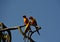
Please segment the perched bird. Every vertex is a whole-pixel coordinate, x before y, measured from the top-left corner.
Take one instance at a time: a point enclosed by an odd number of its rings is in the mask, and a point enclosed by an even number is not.
[[[24,24],[25,25],[26,25],[24,33],[25,34],[30,30],[31,30],[29,21],[27,17],[26,16],[26,15],[23,16]]]
[[[34,26],[36,28],[38,34],[40,35],[39,31],[37,29],[38,29],[37,25],[38,27],[37,22],[38,21],[34,20],[36,19],[31,16],[29,17],[30,21],[30,25]]]

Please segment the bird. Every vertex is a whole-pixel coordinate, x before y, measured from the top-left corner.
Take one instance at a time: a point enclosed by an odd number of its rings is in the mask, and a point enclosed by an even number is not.
[[[40,35],[39,31],[38,30],[37,31],[38,27],[36,19],[31,16],[29,17],[30,21],[30,25],[34,26],[36,29],[38,34]]]
[[[23,17],[25,28],[24,34],[28,33],[27,32],[31,30],[29,21],[27,17],[26,16],[25,14]]]

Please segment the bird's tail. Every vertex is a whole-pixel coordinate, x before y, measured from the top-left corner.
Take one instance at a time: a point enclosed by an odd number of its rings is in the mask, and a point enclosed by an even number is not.
[[[37,30],[38,35],[40,35],[39,31]]]
[[[41,30],[41,27],[37,26],[36,25],[36,29],[40,28]],[[37,30],[38,35],[40,35],[39,30]]]

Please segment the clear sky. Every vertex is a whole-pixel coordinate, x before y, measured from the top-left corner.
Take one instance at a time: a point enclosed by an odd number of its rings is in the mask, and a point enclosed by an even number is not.
[[[21,25],[23,24],[23,20],[22,16],[25,15],[28,17],[31,16],[35,17],[38,23],[38,26],[39,24],[42,28],[39,32],[41,33],[40,37],[36,32],[32,37],[36,42],[60,42],[60,0],[0,0],[0,22],[2,22],[8,27],[12,27],[16,26]],[[12,42],[23,42],[23,37],[19,31],[17,30],[11,31],[12,33]]]

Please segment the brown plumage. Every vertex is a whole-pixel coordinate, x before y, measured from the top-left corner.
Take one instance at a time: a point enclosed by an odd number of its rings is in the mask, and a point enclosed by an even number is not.
[[[26,25],[24,33],[25,35],[30,29],[31,31],[30,24],[28,19],[25,15],[23,16],[24,22],[25,26]]]
[[[38,29],[37,25],[37,21],[31,16],[29,17],[30,21],[30,25],[34,26],[36,29]],[[39,31],[37,30],[37,33],[40,35]]]

